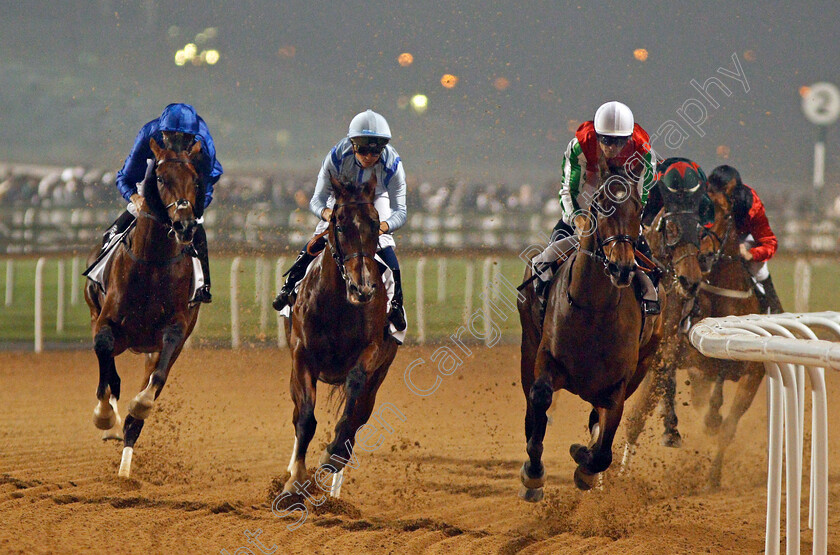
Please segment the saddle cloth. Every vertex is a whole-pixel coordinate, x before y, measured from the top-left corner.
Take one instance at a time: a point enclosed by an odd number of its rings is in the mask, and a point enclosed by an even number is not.
[[[112,237],[100,253],[95,261],[81,274],[95,284],[104,295],[107,290],[107,281],[109,264],[120,244],[125,242],[131,229],[136,225],[133,221],[125,231]],[[197,258],[190,256],[193,269],[193,283],[190,298],[194,299],[197,290],[204,285],[204,278],[200,263]]]
[[[386,311],[390,311],[390,303],[393,297],[395,284],[392,271],[377,253],[374,258],[379,264],[382,271],[382,275],[383,283],[386,289],[387,297]],[[401,344],[404,342],[407,330],[398,331],[389,320],[388,325],[388,330],[390,335]],[[282,317],[291,318],[291,307],[287,305],[279,313]],[[296,285],[295,290],[296,295],[304,278],[301,278]],[[313,266],[311,262],[306,270],[304,277],[307,275]]]

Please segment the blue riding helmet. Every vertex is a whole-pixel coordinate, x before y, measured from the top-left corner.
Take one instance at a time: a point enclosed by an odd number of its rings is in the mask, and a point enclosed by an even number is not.
[[[159,119],[159,130],[164,131],[187,133],[193,136],[199,134],[199,121],[198,116],[195,110],[191,105],[182,103],[175,103],[167,105]]]

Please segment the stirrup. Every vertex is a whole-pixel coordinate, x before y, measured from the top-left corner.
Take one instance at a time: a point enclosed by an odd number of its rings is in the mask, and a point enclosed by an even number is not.
[[[196,292],[194,297],[191,302],[194,303],[212,303],[212,296],[209,289],[209,285],[202,285]]]
[[[397,331],[403,331],[407,328],[407,324],[406,320],[404,316],[404,311],[402,306],[392,302],[391,305],[391,310],[388,316],[388,320],[393,324]]]
[[[642,311],[646,315],[659,315],[661,312],[661,305],[659,300],[642,299],[641,304]]]
[[[272,303],[272,307],[278,312],[283,310],[287,306],[291,306],[292,300],[293,291],[290,291],[284,286],[277,295]]]

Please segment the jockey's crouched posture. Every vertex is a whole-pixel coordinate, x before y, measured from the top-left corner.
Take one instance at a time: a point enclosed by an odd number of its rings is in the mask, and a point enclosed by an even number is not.
[[[399,264],[394,250],[395,244],[392,233],[404,225],[407,219],[405,174],[399,154],[389,143],[391,136],[389,125],[383,116],[370,110],[355,115],[350,124],[348,136],[335,145],[325,159],[318,176],[315,191],[310,202],[310,210],[321,219],[313,236],[320,234],[328,228],[328,224],[335,201],[330,180],[331,174],[340,181],[367,182],[375,174],[377,184],[374,205],[380,216],[380,231],[378,253],[394,274],[395,288],[388,318],[399,332],[406,329]],[[325,242],[321,240],[304,246],[294,264],[288,271],[287,279],[273,303],[273,307],[279,311],[291,304],[296,284],[302,279],[308,266],[325,246]]]
[[[586,217],[582,212],[590,205],[593,194],[602,184],[599,168],[605,165],[624,168],[639,189],[641,201],[645,204],[654,177],[655,155],[651,149],[647,132],[635,122],[632,112],[627,105],[612,100],[600,106],[595,114],[594,120],[583,123],[578,129],[566,149],[562,164],[562,179],[559,193],[562,215],[552,234],[552,243],[532,260],[538,296],[543,304],[554,272],[565,258],[578,244],[576,230],[586,229]],[[636,272],[642,289],[642,310],[651,315],[660,313],[660,305],[656,289],[662,270],[654,266],[649,276],[644,272]],[[649,260],[653,260],[649,247],[640,232],[636,247]]]
[[[769,224],[763,203],[753,189],[743,183],[739,172],[731,166],[721,164],[708,175],[708,196],[725,195],[730,200],[732,213],[739,236],[741,257],[753,278],[755,294],[759,301],[762,313],[783,313],[782,307],[771,278],[767,262],[773,257],[777,249],[778,241]]]
[[[134,145],[116,179],[116,186],[129,205],[128,209],[118,218],[106,232],[103,239],[103,246],[115,235],[126,230],[136,216],[135,203],[139,204],[142,199],[137,185],[154,186],[154,157],[150,145],[150,139],[154,139],[165,148],[177,152],[189,150],[195,141],[199,141],[202,155],[195,168],[200,180],[196,203],[193,208],[197,223],[192,243],[193,255],[199,259],[204,277],[204,286],[197,291],[193,301],[208,303],[212,301],[206,232],[203,227],[203,212],[212,201],[214,185],[223,173],[223,168],[216,158],[214,142],[204,121],[190,104],[176,103],[167,106],[160,117],[145,124],[136,136]]]

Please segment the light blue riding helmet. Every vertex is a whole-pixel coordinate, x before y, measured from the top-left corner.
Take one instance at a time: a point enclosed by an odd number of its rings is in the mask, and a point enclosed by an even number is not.
[[[358,114],[351,120],[349,127],[348,136],[350,139],[357,138],[384,139],[386,143],[392,137],[389,125],[383,116],[369,109]]]

